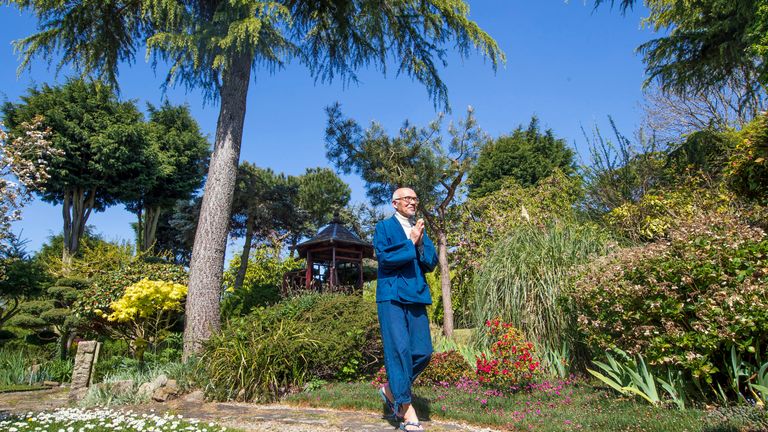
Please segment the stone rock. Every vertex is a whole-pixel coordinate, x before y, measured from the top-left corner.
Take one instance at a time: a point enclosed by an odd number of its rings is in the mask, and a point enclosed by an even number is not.
[[[165,374],[161,374],[156,377],[152,382],[153,386],[153,391],[163,386],[168,382],[168,378]]]
[[[178,396],[179,392],[179,388],[177,382],[174,380],[167,380],[165,384],[161,387],[157,388],[152,394],[152,400],[159,402],[164,402],[174,398]]]
[[[152,388],[152,382],[148,382],[140,385],[137,391],[137,395],[140,397],[148,397],[153,393],[155,389]]]
[[[124,395],[132,392],[135,384],[133,380],[122,380],[120,381],[112,382],[109,386],[109,390],[116,395]]]
[[[43,386],[52,387],[56,387],[60,386],[60,383],[56,381],[51,381],[45,380],[47,381],[43,381]]]
[[[169,379],[166,383],[164,387],[169,393],[174,395],[178,395],[180,391],[178,384],[176,380]]]
[[[200,403],[205,401],[205,396],[203,391],[201,390],[196,390],[184,396],[183,399],[186,402],[200,402]]]
[[[78,400],[84,396],[91,382],[93,366],[99,351],[100,344],[96,341],[82,341],[78,343],[78,347],[73,367],[72,378],[69,397],[72,401]]]
[[[155,392],[160,388],[164,386],[168,381],[167,375],[162,374],[158,376],[152,381],[142,384],[139,388],[137,392],[139,396],[146,397],[153,397]]]

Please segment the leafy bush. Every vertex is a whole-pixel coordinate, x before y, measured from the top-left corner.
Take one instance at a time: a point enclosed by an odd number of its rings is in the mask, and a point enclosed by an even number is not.
[[[187,293],[187,286],[171,282],[143,279],[138,282],[127,287],[121,298],[110,305],[111,313],[106,313],[97,309],[93,312],[112,323],[111,328],[119,335],[129,340],[137,358],[142,361],[145,349],[149,346],[154,346],[169,334],[170,329],[175,323],[183,309],[183,302]]]
[[[476,276],[483,272],[482,268],[487,261],[496,251],[499,244],[516,231],[531,225],[542,226],[575,220],[577,215],[575,204],[582,194],[581,185],[578,178],[574,176],[567,176],[557,169],[551,175],[539,181],[535,186],[525,187],[511,178],[506,178],[501,189],[479,198],[471,198],[465,202],[457,213],[456,228],[449,230],[449,243],[458,246],[450,253],[454,263],[451,267],[452,295],[455,322],[458,327],[472,327],[495,315],[495,312],[476,321],[474,313],[478,306],[474,303],[478,296],[477,291]],[[441,323],[442,305],[436,305],[435,314],[430,315],[433,322]],[[433,288],[440,286],[429,283]]]
[[[738,195],[768,205],[768,113],[763,113],[757,117],[740,132],[741,138],[731,152],[725,173],[728,184]]]
[[[476,276],[475,319],[478,324],[498,318],[511,323],[525,334],[526,338],[548,346],[560,346],[564,343],[572,344],[574,317],[563,307],[562,296],[571,280],[570,273],[575,266],[585,263],[593,256],[605,253],[609,246],[607,236],[594,227],[588,225],[558,224],[542,228],[530,225],[522,226],[509,233],[508,237],[496,245]],[[571,346],[571,353],[577,351]]]
[[[188,282],[188,276],[184,267],[159,260],[140,257],[117,269],[102,273],[92,278],[90,287],[80,291],[79,299],[73,304],[76,314],[86,319],[92,330],[102,334],[113,334],[114,330],[110,322],[103,317],[103,312],[109,310],[112,303],[118,300],[124,295],[126,288],[144,279],[171,282],[185,286]]]
[[[382,351],[378,330],[375,306],[356,296],[334,295],[307,295],[284,301],[269,307],[256,309],[246,316],[230,320],[219,335],[213,337],[206,345],[200,361],[201,374],[206,381],[205,388],[208,394],[216,399],[269,400],[302,385],[312,379],[354,379],[371,372],[378,366]]]
[[[458,351],[450,350],[452,351],[434,353],[428,366],[417,379],[417,385],[441,385],[446,383],[450,385],[456,384],[463,378],[472,377],[473,373],[470,366],[462,355]]]
[[[541,373],[540,363],[535,356],[535,348],[533,343],[526,341],[522,333],[511,324],[496,319],[486,322],[486,331],[490,339],[494,340],[491,346],[490,356],[483,353],[476,359],[476,372],[479,382],[485,385],[504,391],[516,390],[529,383]]]
[[[735,198],[732,194],[714,189],[701,187],[701,178],[690,177],[684,186],[668,189],[663,189],[647,192],[639,201],[627,203],[615,208],[605,216],[606,223],[622,236],[635,241],[650,241],[661,238],[666,237],[670,231],[685,225],[703,212],[717,211],[724,212],[728,210]]]
[[[728,388],[727,364],[731,345],[747,362],[759,364],[759,358],[765,358],[768,336],[768,244],[764,231],[744,225],[737,217],[713,212],[701,215],[694,223],[670,232],[670,239],[640,247],[624,249],[591,264],[576,284],[573,294],[579,314],[578,323],[589,344],[602,351],[616,346],[634,355],[641,353],[652,364],[675,365],[682,368],[701,385],[708,385],[713,394],[717,385]]]
[[[300,260],[292,258],[282,259],[274,253],[273,248],[262,246],[251,250],[248,265],[242,287],[235,291],[234,284],[239,269],[241,260],[239,255],[233,258],[223,276],[223,281],[225,289],[225,296],[222,304],[221,311],[223,317],[247,315],[253,308],[274,304],[280,300],[279,289],[282,283],[282,277],[284,273],[301,268]]]
[[[474,377],[474,372],[469,364],[462,354],[454,350],[442,352],[437,352],[433,354],[428,365],[415,381],[413,385],[422,386],[437,386],[442,387],[446,385],[452,386],[460,382],[462,379]],[[371,383],[374,387],[379,387],[387,382],[386,368],[383,365],[375,374]]]

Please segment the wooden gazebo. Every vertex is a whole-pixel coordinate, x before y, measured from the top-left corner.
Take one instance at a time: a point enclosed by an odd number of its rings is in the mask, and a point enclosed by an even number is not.
[[[306,268],[295,272],[285,273],[283,281],[283,293],[285,297],[295,290],[322,292],[352,292],[361,290],[364,282],[363,258],[373,258],[373,246],[369,243],[364,241],[344,226],[336,215],[331,223],[319,231],[316,236],[295,246],[299,258],[306,258]]]

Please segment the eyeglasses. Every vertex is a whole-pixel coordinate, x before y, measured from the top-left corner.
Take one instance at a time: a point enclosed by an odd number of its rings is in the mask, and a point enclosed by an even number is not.
[[[417,197],[413,196],[407,196],[403,197],[395,198],[394,201],[403,200],[408,203],[413,203],[417,204],[419,203],[419,199]]]

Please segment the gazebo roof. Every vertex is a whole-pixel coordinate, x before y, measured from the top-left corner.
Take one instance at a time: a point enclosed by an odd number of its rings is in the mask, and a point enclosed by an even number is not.
[[[295,246],[299,257],[306,257],[307,250],[321,249],[332,246],[350,247],[354,249],[362,251],[364,257],[369,258],[373,257],[373,245],[363,240],[344,226],[338,217],[339,216],[335,216],[331,223],[323,228],[312,238]]]

